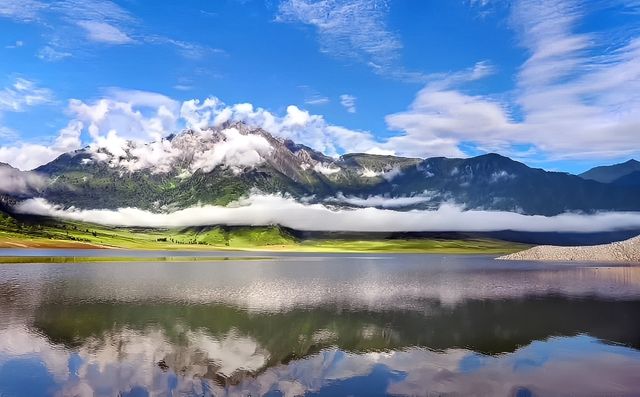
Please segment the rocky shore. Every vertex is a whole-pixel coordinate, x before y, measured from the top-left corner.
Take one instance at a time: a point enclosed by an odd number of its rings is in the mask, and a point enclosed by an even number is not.
[[[529,249],[500,257],[497,259],[506,260],[521,260],[544,261],[588,261],[617,262],[640,263],[640,235],[636,237],[623,241],[606,244],[590,246],[568,247],[554,246],[546,245],[536,246]]]

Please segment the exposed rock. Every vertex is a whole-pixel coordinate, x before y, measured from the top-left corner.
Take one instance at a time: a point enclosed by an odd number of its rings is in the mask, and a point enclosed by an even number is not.
[[[624,241],[592,246],[565,247],[546,245],[536,246],[526,250],[503,256],[498,258],[504,260],[521,260],[544,261],[586,261],[609,262],[617,262],[640,263],[640,236],[635,237]]]

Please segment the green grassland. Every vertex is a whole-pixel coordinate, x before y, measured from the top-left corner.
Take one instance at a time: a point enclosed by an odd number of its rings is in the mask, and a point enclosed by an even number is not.
[[[115,248],[171,250],[185,249],[192,250],[230,250],[312,252],[396,252],[417,253],[425,252],[442,253],[471,253],[504,254],[528,248],[521,244],[481,238],[452,239],[402,238],[387,239],[379,238],[358,238],[304,239],[296,236],[290,230],[277,226],[251,227],[226,227],[220,226],[183,228],[179,229],[119,228],[92,224],[39,218],[31,218],[18,220],[0,212],[0,247],[9,248],[31,247],[48,248]]]
[[[270,260],[270,257],[262,256],[249,256],[245,257],[233,256],[157,256],[153,257],[127,256],[0,256],[0,263],[5,264],[30,264],[35,263],[39,264],[46,263],[58,264],[65,263],[82,263],[95,262],[102,263],[106,262],[111,263],[152,262],[166,262],[170,263],[183,262],[213,262]]]

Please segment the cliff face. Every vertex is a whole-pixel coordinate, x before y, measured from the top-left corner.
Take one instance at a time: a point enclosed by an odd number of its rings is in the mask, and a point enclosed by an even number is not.
[[[640,236],[638,236],[624,241],[607,244],[591,246],[569,247],[564,247],[544,245],[535,247],[519,252],[500,257],[497,259],[508,260],[539,261],[569,261],[614,262],[640,263]]]

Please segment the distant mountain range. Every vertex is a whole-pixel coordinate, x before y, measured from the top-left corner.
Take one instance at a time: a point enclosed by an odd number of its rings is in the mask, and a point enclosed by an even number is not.
[[[607,166],[601,166],[593,168],[579,175],[581,177],[585,179],[592,180],[604,183],[610,183],[629,186],[630,185],[640,186],[640,162],[633,159],[623,163]]]
[[[339,207],[359,207],[368,206],[403,210],[436,208],[446,202],[456,203],[470,209],[513,211],[528,214],[553,215],[569,211],[593,212],[600,210],[640,211],[640,162],[633,160],[613,166],[595,168],[579,176],[534,168],[497,154],[488,154],[464,159],[439,157],[424,159],[356,153],[333,158],[300,144],[275,137],[264,130],[237,123],[201,131],[185,131],[158,142],[142,146],[131,145],[122,151],[87,148],[63,155],[27,174],[31,181],[12,191],[0,185],[1,202],[10,207],[12,202],[30,197],[42,197],[53,203],[81,208],[103,208],[134,207],[153,210],[167,210],[183,208],[199,204],[216,204],[223,205],[254,192],[286,194],[298,199]],[[1,164],[0,169],[12,175],[18,171]]]

